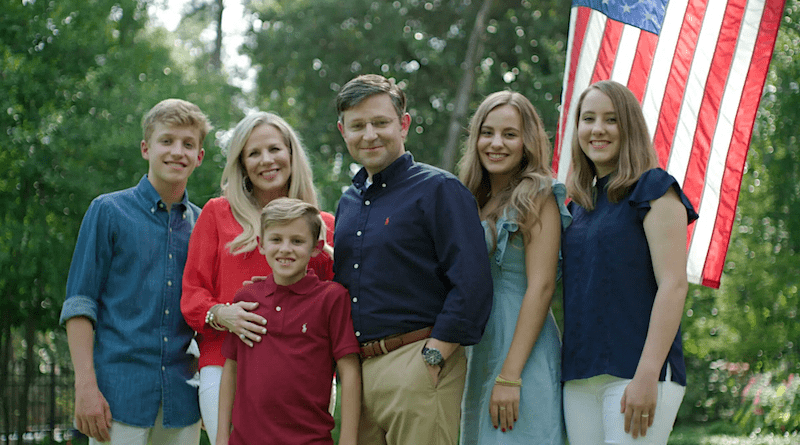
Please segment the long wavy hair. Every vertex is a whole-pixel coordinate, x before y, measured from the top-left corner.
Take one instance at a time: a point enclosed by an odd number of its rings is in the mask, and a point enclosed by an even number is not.
[[[608,96],[612,103],[616,114],[619,136],[619,153],[616,167],[612,173],[606,189],[609,201],[618,202],[626,195],[644,172],[658,166],[658,158],[653,146],[640,104],[631,91],[623,85],[614,81],[608,80],[592,84],[580,95],[576,110],[575,127],[572,139],[572,152],[571,156],[572,172],[568,181],[568,193],[572,200],[589,211],[595,208],[595,189],[594,184],[597,173],[594,165],[585,154],[579,145],[578,130],[584,100],[589,91],[596,90]]]
[[[475,197],[480,208],[484,207],[491,197],[491,190],[488,170],[481,164],[477,146],[481,129],[489,113],[498,107],[505,105],[513,106],[520,114],[522,125],[523,154],[518,173],[514,175],[505,188],[498,193],[499,205],[486,216],[493,237],[494,251],[497,242],[496,223],[507,209],[516,214],[516,220],[525,243],[529,242],[530,229],[539,223],[537,197],[552,194],[552,171],[550,167],[550,144],[539,115],[529,100],[519,92],[501,91],[492,94],[485,98],[472,117],[469,126],[469,135],[464,155],[459,163],[459,178]]]
[[[244,231],[228,244],[229,251],[235,255],[251,251],[257,248],[260,231],[260,216],[262,208],[252,192],[247,190],[245,183],[247,175],[242,158],[242,151],[254,128],[263,125],[272,125],[283,135],[284,140],[290,151],[291,172],[288,182],[288,197],[299,199],[317,207],[318,203],[316,191],[313,185],[313,176],[306,152],[299,137],[288,123],[277,114],[266,112],[256,112],[245,117],[238,123],[233,132],[228,149],[226,164],[221,177],[220,186],[224,197],[229,201],[233,215]]]

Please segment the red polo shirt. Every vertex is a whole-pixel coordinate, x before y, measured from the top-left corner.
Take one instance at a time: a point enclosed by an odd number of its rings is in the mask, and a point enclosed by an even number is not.
[[[260,305],[254,312],[267,319],[267,334],[251,348],[232,335],[228,335],[222,347],[222,355],[237,362],[237,383],[232,418],[234,428],[229,444],[333,444],[330,432],[334,425],[334,420],[327,410],[330,399],[331,382],[337,360],[346,355],[359,352],[359,346],[354,333],[349,295],[346,289],[338,283],[319,280],[312,270],[305,277],[290,286],[276,285],[272,275],[265,281],[248,285],[237,292],[234,301],[257,301]]]

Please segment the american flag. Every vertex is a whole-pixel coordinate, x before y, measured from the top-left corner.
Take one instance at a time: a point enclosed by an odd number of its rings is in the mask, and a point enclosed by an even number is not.
[[[580,94],[588,85],[600,80],[611,79],[628,86],[640,101],[662,167],[675,177],[701,217],[688,228],[688,272],[689,281],[718,289],[733,224],[748,146],[782,14],[785,0],[573,0],[560,116],[553,161],[559,180],[565,181],[569,170],[572,135],[575,127],[574,109]]]

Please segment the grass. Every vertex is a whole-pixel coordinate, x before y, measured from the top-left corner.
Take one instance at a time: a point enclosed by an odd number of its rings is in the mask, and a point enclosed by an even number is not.
[[[668,445],[792,445],[800,443],[800,432],[788,433],[784,435],[767,434],[759,435],[742,435],[736,432],[735,426],[725,423],[720,422],[707,425],[686,425],[676,427],[670,437]]]

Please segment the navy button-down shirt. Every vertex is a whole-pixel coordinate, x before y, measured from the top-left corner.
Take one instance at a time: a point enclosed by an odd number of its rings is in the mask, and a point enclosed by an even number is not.
[[[189,201],[186,192],[181,203],[174,204],[169,212],[156,191],[145,176],[136,187],[99,196],[92,202],[83,219],[69,273],[66,298],[61,313],[61,324],[73,317],[84,316],[93,321],[95,328],[94,363],[99,388],[109,404],[114,421],[138,427],[154,426],[159,406],[163,404],[163,423],[165,427],[184,427],[199,421],[198,391],[187,382],[196,372],[195,359],[186,353],[194,332],[185,322],[180,309],[182,275],[187,256],[190,233],[201,210]]]
[[[491,309],[492,285],[487,249],[475,199],[463,185],[450,173],[422,163],[415,163],[410,153],[406,153],[381,172],[373,175],[373,183],[366,189],[367,171],[362,168],[353,179],[353,185],[346,190],[338,203],[334,235],[334,279],[348,288],[351,297],[352,315],[357,337],[361,343],[392,335],[409,332],[428,326],[433,326],[432,337],[443,341],[471,345],[480,340]]]

